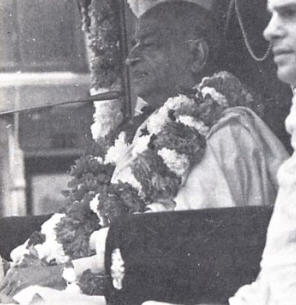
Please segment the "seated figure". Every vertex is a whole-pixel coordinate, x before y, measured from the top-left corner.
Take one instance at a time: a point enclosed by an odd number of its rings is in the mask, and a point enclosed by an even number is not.
[[[276,173],[280,165],[288,156],[281,143],[259,117],[248,107],[256,103],[252,97],[236,77],[227,72],[220,72],[217,67],[219,51],[219,31],[213,21],[209,9],[211,1],[201,1],[200,5],[181,1],[159,3],[142,15],[139,21],[135,42],[126,61],[130,69],[132,86],[135,94],[144,99],[151,109],[149,117],[142,121],[130,144],[112,160],[112,152],[104,157],[116,165],[110,185],[124,183],[138,192],[133,198],[137,198],[141,201],[136,208],[132,207],[133,202],[125,197],[125,191],[121,192],[122,206],[119,210],[115,207],[107,208],[103,200],[98,199],[92,215],[97,215],[101,225],[106,226],[114,216],[122,214],[127,210],[134,212],[197,209],[215,207],[224,207],[258,205],[268,205],[273,204],[277,189]],[[51,265],[41,264],[22,268],[14,267],[9,270],[0,287],[2,294],[13,296],[20,290],[32,285],[50,286],[54,287],[61,282],[64,265],[61,260],[59,264]],[[96,255],[71,260],[77,277],[87,269],[99,271],[104,269],[104,241],[108,229],[100,229],[97,233],[93,233],[90,240],[96,244]],[[113,148],[113,152],[119,149],[124,137],[120,135]]]

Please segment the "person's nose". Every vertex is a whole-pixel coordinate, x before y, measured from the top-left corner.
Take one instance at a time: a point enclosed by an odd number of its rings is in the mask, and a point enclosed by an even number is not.
[[[138,63],[141,59],[139,48],[139,43],[138,43],[134,46],[133,46],[128,55],[125,61],[125,64],[130,67],[133,66]]]
[[[283,37],[284,33],[284,24],[281,20],[279,16],[277,14],[273,14],[268,24],[263,33],[264,38],[268,41],[272,41],[278,38],[279,38]]]

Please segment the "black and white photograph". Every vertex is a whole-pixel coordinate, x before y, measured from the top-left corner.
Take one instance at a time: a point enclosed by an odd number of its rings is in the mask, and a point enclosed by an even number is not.
[[[0,0],[0,304],[49,305],[296,305],[296,137],[296,0]]]

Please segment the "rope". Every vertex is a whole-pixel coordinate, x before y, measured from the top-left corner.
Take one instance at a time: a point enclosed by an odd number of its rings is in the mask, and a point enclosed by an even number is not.
[[[270,42],[264,54],[260,57],[255,54],[249,41],[247,33],[243,23],[241,14],[239,8],[238,0],[230,0],[229,8],[228,9],[227,14],[226,25],[228,28],[230,21],[231,14],[233,7],[234,7],[237,19],[238,19],[239,24],[241,32],[243,37],[244,43],[251,57],[257,62],[262,62],[266,60],[270,53],[272,46]]]

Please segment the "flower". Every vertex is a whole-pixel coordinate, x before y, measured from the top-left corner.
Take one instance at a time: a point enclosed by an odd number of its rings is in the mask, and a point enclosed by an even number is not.
[[[190,98],[185,95],[181,94],[177,95],[179,96],[169,98],[164,105],[165,108],[169,110],[180,111],[184,111],[189,107],[194,107],[195,105],[195,104],[194,100]]]
[[[129,147],[129,146],[126,142],[126,134],[123,132],[121,132],[118,137],[115,141],[114,146],[110,147],[105,157],[105,164],[111,163],[116,164],[126,153]]]
[[[98,211],[99,199],[99,194],[97,194],[90,202],[90,208],[96,215]]]
[[[205,124],[202,120],[198,120],[190,116],[186,115],[182,115],[178,117],[177,122],[179,122],[187,126],[194,128],[201,134],[204,136],[206,136],[207,135],[209,131],[209,127],[205,125]]]
[[[76,274],[73,266],[65,266],[63,272],[62,276],[68,284],[69,283],[73,283],[75,282],[77,278],[76,279]]]
[[[37,252],[39,258],[44,259],[48,262],[51,262],[53,260],[57,263],[64,263],[68,261],[69,257],[65,253],[63,249],[63,245],[57,241],[56,232],[55,230],[57,225],[59,224],[61,220],[65,215],[61,213],[56,213],[48,220],[41,226],[41,233],[45,235],[45,243],[35,245],[34,247]]]
[[[11,259],[14,265],[16,265],[21,262],[24,256],[30,254],[30,250],[27,247],[29,241],[28,239],[25,243],[17,247],[11,251],[10,256]]]
[[[135,177],[132,171],[131,167],[127,167],[124,172],[124,173],[119,176],[112,179],[112,183],[116,183],[120,181],[126,183],[127,183],[134,187],[138,192],[139,193],[141,193],[142,189],[142,185],[141,184]]]
[[[115,289],[120,290],[123,288],[122,283],[123,280],[125,275],[125,271],[124,262],[122,258],[120,249],[118,248],[117,248],[113,250],[111,257],[111,271],[112,283]]]
[[[54,238],[55,236],[55,230],[54,232],[55,227],[65,215],[66,214],[60,213],[55,213],[45,222],[42,224],[41,229],[41,233],[45,235],[47,239],[48,238]]]
[[[166,124],[170,120],[168,116],[168,111],[165,107],[161,107],[160,109],[152,114],[147,121],[147,129],[150,134],[156,134],[160,132],[161,130]]]
[[[207,95],[210,95],[214,101],[216,101],[218,104],[219,105],[223,107],[227,107],[228,105],[228,103],[226,97],[222,94],[218,92],[215,88],[209,87],[203,87],[201,90],[201,92],[204,98],[206,98]]]
[[[93,158],[100,164],[103,164],[103,158],[99,156],[97,156]]]
[[[162,149],[158,151],[158,155],[160,155],[165,163],[171,171],[175,173],[176,175],[181,177],[185,175],[189,168],[190,164],[189,160],[186,155],[182,155],[177,153],[173,150],[165,148],[162,148]]]
[[[44,259],[49,263],[53,261],[54,261],[58,264],[68,262],[69,258],[65,253],[63,249],[63,245],[52,239],[47,239],[45,243],[36,245],[34,248],[35,248],[38,254],[39,259]]]
[[[26,255],[31,255],[29,254],[37,255],[40,260],[44,260],[50,264],[53,260],[57,263],[64,263],[68,261],[69,257],[65,253],[63,249],[63,245],[57,241],[56,234],[56,227],[60,222],[65,215],[61,213],[55,213],[52,217],[47,220],[41,227],[40,235],[44,235],[44,241],[36,244],[30,238],[22,245],[14,249],[11,253],[11,258],[14,264],[19,264],[22,262]]]
[[[118,13],[113,7],[109,0],[93,1],[84,1],[80,1],[80,12],[82,16],[82,25],[86,33],[89,62],[89,66],[91,74],[91,86],[94,88],[108,88],[118,81],[121,69],[120,60],[119,40],[120,38],[120,27],[118,23]]]
[[[78,283],[70,283],[72,284],[68,284],[65,290],[67,292],[73,295],[79,294],[83,294],[82,293],[81,289]]]
[[[94,102],[95,111],[93,115],[93,119],[94,121],[91,127],[92,136],[95,141],[108,135],[111,131],[116,129],[122,121],[123,119],[122,107],[122,103],[118,100],[109,100],[105,101],[100,101]],[[110,90],[109,88],[98,88],[100,89],[91,88],[90,93],[92,95],[98,94],[106,92]]]
[[[104,221],[100,214],[99,210],[100,200],[99,201],[100,194],[97,194],[90,202],[90,209],[96,214],[99,219],[99,223],[102,227],[104,225]]]
[[[72,263],[68,263],[64,268],[62,276],[66,282],[67,284],[66,291],[72,294],[81,294],[82,292],[78,284],[77,277],[75,272],[74,267]]]
[[[145,135],[147,136],[142,136],[135,139],[133,143],[134,145],[133,149],[132,150],[132,155],[133,157],[137,157],[137,155],[143,153],[147,148],[148,150],[148,145],[151,139],[151,135]]]

